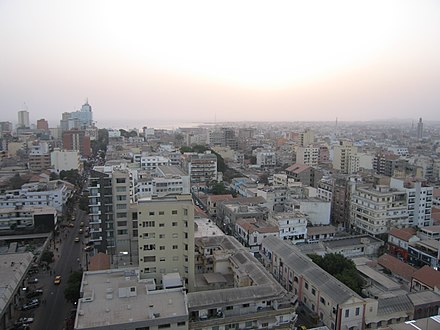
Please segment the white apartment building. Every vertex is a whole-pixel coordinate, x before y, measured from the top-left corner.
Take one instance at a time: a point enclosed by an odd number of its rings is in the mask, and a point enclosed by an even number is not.
[[[349,172],[356,168],[356,161],[354,165],[350,164],[357,159],[355,158],[351,159],[351,156],[357,154],[357,147],[352,145],[354,144],[350,141],[346,140],[341,142],[337,145],[333,145],[333,159],[332,163],[334,169],[341,171],[341,173],[346,174],[352,174]]]
[[[250,248],[250,251],[254,253],[259,252],[261,245],[262,240],[268,236],[279,236],[279,230],[277,226],[272,225],[266,221],[258,221],[255,219],[238,219],[235,225],[235,235],[238,241],[246,247]]]
[[[76,170],[81,170],[80,156],[78,151],[68,151],[56,149],[50,153],[51,164],[52,170],[59,174],[61,171]]]
[[[217,166],[217,159],[216,155],[207,152],[203,154],[198,154],[192,153],[184,154],[185,158],[184,162],[192,184],[205,184],[211,181],[218,179]]]
[[[276,165],[276,153],[272,151],[266,150],[261,150],[257,152],[256,153],[256,165],[261,168],[268,168],[275,167]]]
[[[55,208],[58,212],[62,212],[64,206],[73,193],[74,187],[73,185],[67,182],[59,180],[55,180],[47,183],[30,183],[23,185],[21,189],[13,190],[9,190],[0,196],[0,208],[12,208],[18,206],[47,206]]]
[[[257,190],[257,196],[263,197],[266,201],[265,206],[269,208],[271,210],[282,210],[287,196],[287,187],[284,187],[280,186],[278,187],[264,187]]]
[[[318,166],[319,160],[319,148],[317,147],[312,147],[308,146],[310,147],[298,147],[296,150],[296,163],[302,164],[314,167]]]
[[[415,180],[404,180],[393,178],[390,179],[390,187],[404,191],[407,193],[408,218],[410,226],[424,227],[433,225],[431,217],[433,200],[433,187],[428,186],[423,182]]]
[[[403,156],[405,157],[409,155],[409,152],[407,147],[391,146],[386,149],[394,154],[399,156]]]
[[[394,227],[399,228],[410,226],[408,215],[407,194],[406,192],[393,189],[387,186],[378,185],[371,188],[358,186],[352,194],[351,203],[351,215],[350,220],[352,228],[364,233],[375,235],[388,233],[390,229]]]
[[[278,227],[279,233],[278,237],[284,240],[291,242],[291,244],[304,243],[307,237],[307,218],[303,213],[299,212],[284,212],[280,213],[274,213],[269,215],[269,220],[273,225]]]
[[[302,198],[288,197],[285,204],[285,210],[289,212],[296,211],[300,212],[306,215],[308,221],[313,225],[330,225],[331,202],[327,201],[317,198]]]
[[[190,194],[190,181],[189,176],[176,166],[159,166],[153,174],[148,170],[136,170],[132,171],[134,180],[132,196],[135,202],[140,199],[153,196],[162,197],[169,194]]]
[[[173,273],[178,272],[185,281],[186,285],[191,289],[194,282],[194,208],[191,195],[170,195],[162,198],[154,198],[147,200],[139,200],[135,207],[138,224],[139,265],[141,278],[154,279],[159,287],[162,287],[161,278],[162,274]]]
[[[162,156],[156,155],[151,155],[149,156],[142,156],[140,160],[142,169],[150,170],[154,170],[159,166],[167,166],[171,165],[171,163],[170,159]]]
[[[301,183],[294,180],[293,178],[289,178],[287,174],[279,173],[277,173],[273,175],[273,186],[278,187],[278,186],[285,187],[289,187],[296,186]]]

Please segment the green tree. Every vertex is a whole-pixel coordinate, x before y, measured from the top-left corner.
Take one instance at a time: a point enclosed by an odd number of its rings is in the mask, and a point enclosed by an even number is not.
[[[51,172],[49,176],[49,179],[52,180],[57,180],[59,179],[59,175],[57,173],[53,172]]]
[[[80,292],[82,277],[82,272],[78,271],[72,273],[69,277],[67,284],[67,286],[64,291],[64,295],[66,299],[67,300],[73,303],[78,301],[80,297]]]
[[[362,279],[357,270],[355,265],[353,261],[347,258],[340,254],[330,253],[332,254],[327,254],[323,257],[315,254],[310,254],[309,256],[312,260],[314,262],[323,269],[346,285],[358,294],[362,294],[362,289],[364,284]]]
[[[42,253],[41,260],[43,262],[47,262],[45,263],[49,264],[53,262],[54,254],[52,251],[49,251],[47,250]]]
[[[192,152],[193,150],[191,147],[187,146],[182,146],[180,149],[180,151],[182,154],[186,152]]]
[[[71,183],[75,185],[79,185],[81,181],[81,177],[78,170],[74,170],[72,169],[70,170],[62,170],[60,173],[60,179]]]
[[[20,189],[22,185],[26,183],[26,180],[25,180],[21,177],[19,173],[16,173],[13,177],[9,179],[8,185],[12,190],[19,189]]]

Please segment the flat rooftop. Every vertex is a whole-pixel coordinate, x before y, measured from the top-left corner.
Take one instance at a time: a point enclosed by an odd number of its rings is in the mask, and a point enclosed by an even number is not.
[[[194,235],[195,238],[203,237],[218,236],[223,236],[225,235],[221,229],[211,220],[206,218],[195,218],[194,221],[196,228]]]
[[[177,318],[188,319],[188,313],[186,299],[186,294],[180,289],[174,289],[151,291],[147,289],[148,283],[138,279],[138,273],[136,269],[114,269],[110,270],[88,272],[84,272],[81,288],[84,297],[79,300],[75,324],[75,329],[86,329],[94,327],[107,327],[107,326],[130,323],[134,324],[139,323],[139,326],[144,326],[165,323],[164,319],[171,318]]]

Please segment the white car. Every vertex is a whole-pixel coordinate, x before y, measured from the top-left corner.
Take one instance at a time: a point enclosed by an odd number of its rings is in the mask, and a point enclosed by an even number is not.
[[[33,318],[29,318],[23,317],[17,320],[17,322],[15,322],[15,326],[27,325],[33,323],[34,319]]]

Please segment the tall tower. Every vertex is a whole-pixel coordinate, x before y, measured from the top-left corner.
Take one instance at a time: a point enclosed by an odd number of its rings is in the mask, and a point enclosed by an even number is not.
[[[18,111],[18,123],[17,127],[20,128],[28,128],[30,127],[29,116],[29,112],[26,110],[20,110],[22,111]]]
[[[418,139],[422,139],[423,137],[423,127],[422,118],[419,118],[419,121],[417,125],[417,137]]]

